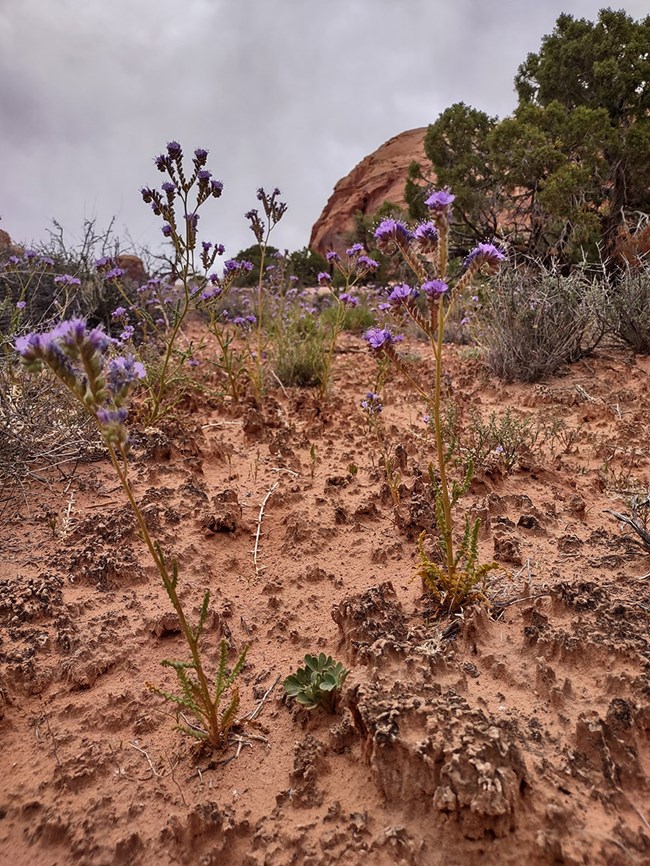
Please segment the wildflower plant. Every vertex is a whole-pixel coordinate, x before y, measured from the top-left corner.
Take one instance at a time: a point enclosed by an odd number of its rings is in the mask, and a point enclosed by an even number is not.
[[[180,627],[191,653],[191,661],[166,661],[162,663],[175,669],[181,689],[180,694],[174,694],[157,689],[152,689],[195,717],[196,723],[178,726],[186,733],[204,740],[216,749],[226,745],[229,730],[234,721],[239,699],[234,683],[243,666],[247,649],[243,650],[230,674],[226,669],[227,645],[222,641],[215,685],[212,689],[205,672],[199,645],[208,612],[210,592],[205,593],[197,627],[192,627],[188,621],[177,591],[179,573],[177,561],[168,563],[158,542],[152,538],[130,482],[128,465],[127,398],[134,384],[146,377],[144,366],[131,355],[116,355],[112,353],[114,341],[100,328],[89,328],[83,319],[73,319],[60,323],[48,332],[40,333],[33,332],[17,339],[15,345],[24,368],[31,373],[40,373],[46,366],[83,406],[96,423],[108,451],[110,459],[135,516],[141,535],[156,566],[168,595],[179,619]],[[226,705],[221,708],[225,692],[229,695]]]
[[[174,140],[167,144],[166,150],[155,159],[156,168],[167,177],[159,189],[145,187],[141,189],[142,198],[163,221],[162,233],[171,242],[174,258],[172,265],[172,279],[180,284],[180,291],[174,294],[172,287],[162,299],[167,311],[156,324],[164,323],[164,346],[161,365],[154,379],[149,381],[146,418],[149,423],[154,423],[166,410],[164,401],[171,384],[181,375],[194,350],[178,351],[178,344],[186,318],[192,309],[201,304],[208,306],[225,293],[234,279],[249,264],[230,260],[225,262],[221,276],[212,270],[218,260],[225,252],[223,245],[204,241],[199,245],[198,238],[199,209],[210,199],[221,197],[224,185],[206,168],[208,151],[202,148],[196,148],[191,160],[191,169],[186,166],[181,145]]]
[[[321,652],[318,656],[310,655],[305,655],[304,660],[305,666],[297,669],[296,673],[291,675],[284,680],[283,687],[286,694],[306,709],[313,710],[320,706],[330,713],[334,713],[341,690],[350,671],[339,662]]]
[[[333,359],[337,341],[345,322],[347,312],[359,306],[360,299],[355,289],[379,268],[379,263],[368,255],[362,244],[356,243],[347,249],[344,260],[336,251],[329,251],[326,255],[326,259],[332,269],[341,279],[343,291],[331,288],[335,307],[329,338],[324,356],[324,372],[320,387],[322,397],[326,394],[330,383]],[[331,287],[333,282],[332,274],[324,270],[318,274],[319,285]]]
[[[255,299],[255,347],[251,354],[250,376],[255,396],[259,401],[265,390],[268,357],[265,334],[263,326],[265,307],[264,276],[269,240],[272,231],[282,218],[287,208],[286,203],[279,201],[280,191],[277,187],[270,194],[260,187],[257,192],[257,199],[261,203],[265,217],[261,216],[258,209],[252,209],[245,214],[260,250],[260,267]]]
[[[426,532],[421,536],[419,545],[420,565],[418,571],[424,583],[436,598],[441,609],[452,613],[481,593],[487,574],[498,566],[494,563],[480,564],[478,560],[478,534],[480,523],[467,518],[460,544],[454,537],[454,506],[469,486],[473,467],[469,464],[464,478],[459,481],[450,477],[449,465],[454,443],[444,442],[444,422],[442,402],[444,328],[456,298],[461,297],[480,272],[495,272],[506,256],[494,244],[482,243],[472,250],[465,260],[461,274],[453,285],[448,278],[448,251],[450,216],[455,196],[447,190],[432,191],[426,201],[431,218],[411,229],[403,221],[390,218],[382,221],[375,230],[376,245],[382,250],[399,252],[415,278],[415,284],[404,283],[394,286],[384,307],[398,322],[408,317],[427,335],[433,352],[435,365],[433,393],[429,392],[412,374],[398,353],[397,346],[402,338],[387,327],[370,329],[363,335],[371,351],[380,359],[386,359],[402,372],[415,391],[425,400],[433,429],[436,452],[436,468],[431,463],[429,475],[434,489],[437,532],[437,549],[431,558],[425,549]],[[424,299],[423,307],[417,301]]]

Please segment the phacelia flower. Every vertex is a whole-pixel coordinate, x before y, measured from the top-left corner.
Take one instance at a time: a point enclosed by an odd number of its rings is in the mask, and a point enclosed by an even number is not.
[[[394,287],[394,288],[389,296],[388,300],[391,306],[399,307],[406,303],[410,299],[414,298],[416,294],[413,288],[406,284],[401,284]]]
[[[194,152],[194,156],[196,160],[199,165],[204,165],[207,159],[208,154],[208,150],[201,148],[197,148]]]
[[[172,226],[168,224],[164,224],[161,230],[164,236],[168,238],[172,235]]]
[[[374,233],[374,237],[379,247],[385,246],[391,242],[398,244],[405,244],[409,242],[413,236],[411,231],[407,227],[404,222],[390,218],[382,221],[377,227]]]
[[[114,425],[122,425],[127,419],[128,415],[128,411],[126,407],[121,407],[116,409],[104,408],[98,409],[96,413],[97,420],[104,426]]]
[[[339,297],[339,301],[345,305],[350,307],[354,307],[358,306],[359,302],[359,298],[344,292]]]
[[[25,301],[18,301],[16,304],[16,309],[23,310],[27,305]]]
[[[319,284],[329,284],[332,278],[330,274],[326,272],[319,272],[317,278]]]
[[[66,274],[62,275],[58,275],[54,278],[54,282],[58,284],[70,286],[81,285],[81,281],[79,278]]]
[[[355,243],[354,245],[346,250],[346,255],[350,256],[350,257],[366,251],[361,243]]]
[[[399,335],[395,335],[387,328],[379,328],[375,327],[368,330],[363,334],[363,338],[369,345],[372,349],[377,351],[390,346],[396,342],[402,341],[403,337]]]
[[[127,314],[127,310],[122,306],[119,306],[112,311],[111,318],[114,320],[119,319]]]
[[[383,405],[380,396],[374,392],[368,392],[365,397],[361,402],[361,407],[365,413],[371,416],[377,415],[383,411]]]
[[[170,157],[175,160],[179,160],[182,156],[182,149],[180,144],[176,141],[170,141],[167,145],[167,151]]]
[[[128,385],[139,379],[144,379],[146,375],[145,366],[131,355],[127,356],[119,356],[110,360],[107,367],[107,381],[111,392],[115,395],[119,395],[125,390]]]
[[[464,265],[465,269],[471,266],[478,270],[483,264],[487,264],[491,268],[498,268],[501,261],[505,260],[505,254],[495,246],[489,243],[483,243],[476,246],[469,254],[465,260]]]
[[[329,262],[333,261],[336,262],[340,261],[340,257],[336,251],[332,250],[331,250],[326,253],[326,260]]]
[[[224,264],[224,270],[228,273],[235,273],[245,271],[250,273],[253,269],[252,263],[245,260],[240,261],[231,259],[226,261]]]
[[[210,182],[210,190],[213,197],[217,198],[221,196],[223,189],[223,183],[218,180],[212,179]]]
[[[108,271],[104,275],[104,279],[109,280],[118,279],[122,277],[126,272],[123,268],[115,267]]]
[[[359,267],[369,271],[379,268],[379,262],[365,255],[360,255],[357,261],[357,264]]]
[[[434,191],[425,201],[426,206],[435,214],[448,214],[455,199],[455,195],[451,194],[448,190],[442,190]]]
[[[438,232],[433,222],[429,221],[418,224],[414,232],[415,239],[419,247],[425,252],[430,252],[434,251],[437,245],[439,237]]]
[[[448,292],[449,288],[448,284],[441,280],[432,280],[425,282],[422,286],[422,291],[431,298],[439,297]]]

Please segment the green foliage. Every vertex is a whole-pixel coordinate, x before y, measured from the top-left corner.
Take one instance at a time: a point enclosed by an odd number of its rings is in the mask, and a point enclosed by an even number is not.
[[[289,254],[287,258],[287,269],[290,276],[294,276],[297,280],[297,286],[316,286],[318,274],[329,270],[329,264],[323,256],[306,247]]]
[[[479,564],[478,557],[478,533],[481,520],[471,521],[466,517],[463,539],[456,553],[455,568],[451,571],[444,566],[430,558],[425,549],[426,531],[419,536],[418,551],[420,561],[417,572],[427,589],[431,592],[442,611],[453,614],[466,605],[478,601],[486,601],[485,591],[487,574],[498,569],[499,565],[494,562]],[[441,549],[444,556],[445,548],[443,543]]]
[[[203,684],[197,676],[197,663],[193,661],[182,661],[162,660],[162,665],[173,669],[176,673],[180,690],[178,694],[171,693],[149,684],[149,689],[166,700],[176,705],[179,714],[185,711],[193,717],[197,724],[192,724],[187,720],[178,725],[178,729],[187,735],[210,742],[214,747],[221,747],[227,743],[229,732],[236,719],[236,713],[239,706],[239,693],[235,683],[244,665],[248,647],[241,652],[232,670],[228,671],[227,661],[228,647],[226,640],[221,640],[219,658],[213,692],[206,691]],[[193,634],[194,639],[198,641],[204,626],[209,604],[209,592],[207,592],[202,606],[198,625]],[[221,705],[227,695],[225,706]]]
[[[330,713],[334,713],[340,692],[350,671],[339,662],[335,662],[331,656],[327,656],[321,652],[318,656],[304,655],[305,667],[297,670],[295,674],[291,675],[284,680],[283,686],[286,694],[306,709],[312,710],[320,706]]]
[[[636,22],[623,11],[601,10],[596,23],[561,14],[551,35],[544,37],[539,53],[529,55],[514,79],[520,102],[513,115],[500,121],[462,103],[451,106],[429,127],[424,146],[439,185],[451,187],[456,195],[454,225],[460,242],[468,247],[490,235],[507,239],[515,253],[575,265],[585,256],[595,261],[601,249],[611,256],[626,213],[650,210],[650,30],[650,16]],[[416,210],[421,194],[414,172],[406,190]]]
[[[296,305],[281,322],[279,318],[273,337],[274,349],[274,373],[284,386],[310,387],[320,387],[325,380],[327,369],[327,351],[325,343],[326,336],[317,314],[301,313]]]

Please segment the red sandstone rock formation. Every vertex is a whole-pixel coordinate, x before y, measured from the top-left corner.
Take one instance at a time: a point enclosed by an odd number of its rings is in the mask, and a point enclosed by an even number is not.
[[[137,256],[130,254],[121,254],[115,257],[115,262],[116,266],[123,269],[126,273],[126,277],[137,283],[142,284],[149,278],[141,259]]]
[[[337,183],[332,195],[312,230],[309,247],[313,250],[322,254],[333,248],[341,253],[347,245],[345,235],[354,230],[354,214],[359,211],[365,215],[373,214],[386,200],[404,206],[404,188],[410,163],[414,160],[425,164],[424,139],[426,131],[426,127],[406,131],[392,138],[363,160],[344,178]]]

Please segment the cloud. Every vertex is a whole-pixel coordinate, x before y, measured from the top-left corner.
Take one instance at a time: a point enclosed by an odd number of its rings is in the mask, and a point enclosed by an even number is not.
[[[19,240],[43,239],[51,216],[62,222],[72,237],[80,232],[84,218],[94,218],[103,226],[115,215],[119,234],[128,229],[138,244],[160,245],[160,223],[140,200],[139,187],[162,180],[151,161],[171,137],[179,140],[189,152],[199,145],[210,149],[209,167],[225,184],[224,196],[204,208],[201,229],[210,240],[225,242],[231,254],[253,242],[242,214],[254,205],[257,186],[279,186],[290,207],[273,240],[279,247],[302,248],[336,181],[349,172],[358,161],[396,133],[429,123],[452,102],[464,101],[493,114],[506,115],[515,105],[512,81],[518,64],[537,48],[561,11],[594,19],[601,3],[552,0],[539,4],[500,0],[458,0],[454,5],[440,0],[201,0],[83,0],[0,0],[0,211],[4,228]],[[636,18],[646,13],[645,0],[629,0],[627,10]]]

